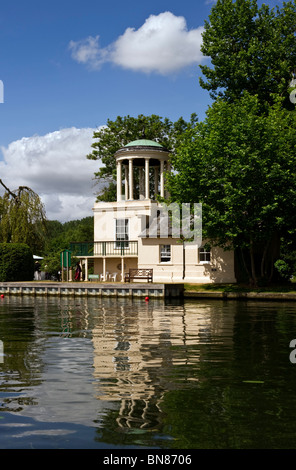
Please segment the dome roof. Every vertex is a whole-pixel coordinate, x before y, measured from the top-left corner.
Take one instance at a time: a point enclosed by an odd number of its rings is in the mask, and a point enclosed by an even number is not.
[[[164,147],[160,144],[154,141],[145,139],[141,139],[130,142],[123,147],[132,147],[136,146],[137,147],[141,146],[150,147],[155,147],[162,148]]]

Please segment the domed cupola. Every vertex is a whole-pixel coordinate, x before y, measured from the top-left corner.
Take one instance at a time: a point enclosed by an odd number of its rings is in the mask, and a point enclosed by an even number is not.
[[[122,167],[124,167],[125,185],[124,200],[134,200],[135,184],[135,178],[138,183],[138,199],[154,199],[158,193],[164,198],[164,172],[169,169],[169,164],[170,152],[158,142],[145,139],[139,139],[129,143],[115,153],[117,168],[117,201],[123,200],[122,191]]]

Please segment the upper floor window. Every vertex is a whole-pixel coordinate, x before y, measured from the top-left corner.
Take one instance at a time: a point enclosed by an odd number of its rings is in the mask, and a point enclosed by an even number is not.
[[[124,247],[128,247],[129,233],[129,219],[116,219],[116,248],[120,248],[122,246],[122,242],[124,242]]]

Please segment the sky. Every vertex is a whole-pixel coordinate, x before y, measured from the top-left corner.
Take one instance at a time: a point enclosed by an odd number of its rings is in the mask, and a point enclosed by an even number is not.
[[[188,121],[192,113],[197,113],[199,120],[203,120],[207,109],[212,102],[207,91],[200,87],[198,79],[201,74],[199,65],[209,63],[209,59],[201,55],[202,31],[215,0],[153,0],[142,2],[133,0],[104,2],[93,0],[53,0],[45,2],[39,0],[13,1],[2,0],[0,12],[0,179],[12,190],[22,186],[28,186],[39,194],[44,204],[48,219],[62,222],[91,216],[98,188],[94,175],[101,165],[100,161],[87,160],[86,155],[92,152],[93,132],[119,116],[157,115],[175,121],[182,117]],[[283,2],[272,0],[266,0],[271,7]]]

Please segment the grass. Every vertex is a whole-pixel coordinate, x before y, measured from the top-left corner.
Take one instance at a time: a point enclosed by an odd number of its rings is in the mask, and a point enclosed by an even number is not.
[[[274,284],[266,286],[252,287],[246,284],[189,284],[187,283],[184,285],[185,291],[190,292],[208,291],[209,292],[238,292],[236,293],[245,292],[257,292],[290,293],[296,293],[296,284],[292,282],[287,284]]]

